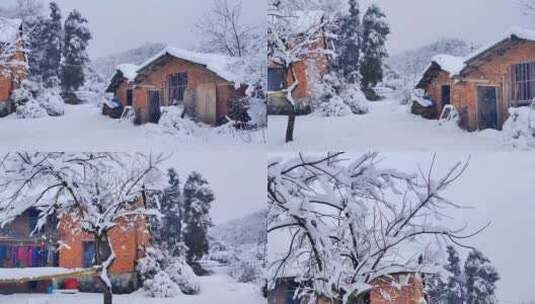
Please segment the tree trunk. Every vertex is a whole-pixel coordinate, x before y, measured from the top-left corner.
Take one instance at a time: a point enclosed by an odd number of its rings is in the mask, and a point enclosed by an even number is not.
[[[107,286],[106,282],[99,276],[99,282],[101,283],[103,290],[103,304],[112,304],[112,292],[111,288]],[[102,237],[100,236],[95,236],[95,265],[100,266],[98,265],[102,265],[101,247]],[[107,236],[106,239],[107,241]]]
[[[288,115],[288,121],[286,133],[286,143],[292,142],[294,140],[293,137],[296,116],[293,107],[291,107],[291,109]]]

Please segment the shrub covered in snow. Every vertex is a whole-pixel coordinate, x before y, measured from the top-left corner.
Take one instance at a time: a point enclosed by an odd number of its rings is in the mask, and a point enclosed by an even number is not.
[[[254,282],[258,280],[262,275],[262,271],[258,264],[253,261],[242,260],[232,266],[230,273],[231,277],[232,277],[239,282],[244,283]]]
[[[194,135],[194,130],[199,127],[189,118],[184,116],[184,108],[180,106],[173,106],[171,107],[166,107],[162,108],[162,112],[159,124],[161,126],[169,133],[174,134],[181,134],[186,136],[190,136]]]
[[[170,298],[178,296],[182,294],[179,287],[170,277],[165,271],[159,271],[153,278],[145,281],[144,280],[143,287],[146,295],[157,298]]]
[[[49,116],[63,116],[64,112],[65,105],[59,91],[53,90],[45,90],[38,98],[39,103],[46,111]]]
[[[27,119],[34,119],[41,118],[47,116],[47,112],[46,111],[38,102],[38,101],[34,99],[30,99],[30,100],[21,105],[19,105],[16,109],[16,113],[18,118]]]
[[[189,295],[198,294],[200,291],[200,286],[197,277],[190,266],[186,263],[184,258],[178,257],[173,257],[161,250],[156,248],[149,248],[146,252],[146,256],[142,258],[138,261],[137,270],[143,283],[143,288],[147,295],[154,297],[173,297],[183,293]],[[162,287],[157,286],[162,284]]]
[[[368,113],[368,101],[362,91],[355,85],[351,85],[342,81],[332,74],[327,74],[321,79],[313,81],[312,88],[313,110],[317,115],[329,117],[334,116],[347,116],[353,114],[364,114]]]
[[[507,144],[519,149],[527,149],[535,147],[535,109],[532,107],[523,107],[519,108],[512,108],[509,110],[510,116],[503,126],[504,139]]]
[[[256,127],[261,128],[267,126],[267,107],[264,99],[257,98],[251,97],[253,98],[249,98],[249,107],[247,111],[248,115],[250,118],[249,124]]]
[[[168,274],[172,281],[178,285],[180,289],[184,294],[191,295],[198,294],[200,290],[200,286],[197,277],[191,267],[182,259],[177,258],[173,258],[169,264],[165,269],[165,272]]]
[[[45,88],[41,85],[33,81],[27,80],[23,80],[19,89],[12,91],[11,99],[16,109],[17,118],[39,118],[47,116],[60,116],[64,114],[64,102],[57,89],[53,88]]]

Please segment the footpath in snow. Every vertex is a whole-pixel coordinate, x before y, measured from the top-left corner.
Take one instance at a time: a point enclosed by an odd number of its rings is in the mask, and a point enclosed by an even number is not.
[[[0,119],[0,150],[7,151],[35,150],[40,151],[170,151],[191,151],[206,150],[206,146],[220,150],[259,150],[264,148],[266,140],[263,130],[241,135],[217,134],[214,128],[206,127],[198,127],[196,135],[178,134],[171,134],[158,125],[148,124],[141,126],[134,126],[131,122],[111,119],[102,115],[100,108],[93,104],[65,105],[65,115],[60,117],[49,117],[38,119],[18,119],[13,115]]]
[[[261,295],[259,288],[251,284],[238,283],[225,274],[220,273],[210,276],[200,277],[201,291],[200,295],[191,296],[185,295],[174,298],[154,298],[146,297],[141,291],[128,295],[114,295],[114,304],[212,304],[216,303],[251,304],[265,304],[266,300]],[[17,294],[4,296],[0,295],[0,303],[19,304],[102,304],[102,295],[90,293],[79,293],[77,294],[54,294],[50,295],[40,294]]]
[[[366,115],[355,115],[343,117],[317,117],[313,115],[298,117],[296,121],[294,137],[295,141],[288,144],[284,143],[284,138],[287,122],[287,116],[269,116],[268,133],[269,145],[272,150],[295,151],[338,151],[342,150],[351,151],[458,151],[506,151],[512,149],[503,144],[501,133],[494,130],[470,133],[462,130],[456,126],[451,124],[439,125],[437,120],[427,120],[410,113],[407,106],[400,105],[398,101],[392,98],[370,103],[370,113]]]

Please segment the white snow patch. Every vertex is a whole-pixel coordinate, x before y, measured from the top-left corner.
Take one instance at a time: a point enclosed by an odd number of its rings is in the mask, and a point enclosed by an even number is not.
[[[452,76],[458,75],[462,70],[465,66],[465,60],[463,57],[453,56],[445,54],[440,54],[440,55],[433,56],[432,61],[438,64],[441,68],[443,70],[447,72]]]
[[[121,72],[126,79],[128,79],[128,81],[134,81],[137,76],[137,72],[139,68],[139,66],[131,64],[121,64],[117,66],[117,70]]]
[[[5,280],[17,280],[37,278],[45,276],[65,275],[66,274],[75,273],[85,270],[80,268],[71,269],[55,267],[33,267],[28,268],[0,268],[0,281]]]

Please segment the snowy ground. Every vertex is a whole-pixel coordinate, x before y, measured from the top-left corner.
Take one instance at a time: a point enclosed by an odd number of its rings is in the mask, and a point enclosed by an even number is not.
[[[235,136],[227,134],[215,134],[215,128],[204,127],[197,129],[198,133],[194,136],[184,136],[180,137],[173,134],[166,133],[164,129],[157,125],[151,124],[140,126],[135,126],[130,122],[111,119],[100,114],[100,107],[90,104],[76,106],[66,105],[65,115],[61,117],[49,117],[41,119],[18,119],[13,115],[0,119],[0,149],[5,151],[14,150],[62,151],[191,151],[206,150],[206,146],[220,150],[258,150],[264,148],[265,138],[264,131],[249,132],[242,136]]]
[[[339,117],[324,117],[306,116],[297,118],[293,144],[284,144],[284,136],[288,117],[282,116],[269,116],[269,122],[268,133],[269,145],[272,150],[301,151],[366,151],[370,150],[389,151],[504,151],[513,149],[504,144],[501,133],[493,130],[471,133],[463,131],[455,125],[448,124],[440,126],[437,121],[426,120],[410,113],[407,106],[403,106],[394,98],[389,98],[379,102],[370,103],[370,111],[369,115]]]
[[[194,296],[188,296],[184,295],[176,298],[150,298],[145,296],[139,291],[133,294],[127,295],[114,295],[114,304],[210,304],[223,302],[237,304],[265,304],[266,300],[261,295],[260,289],[254,285],[248,284],[237,283],[225,274],[220,273],[214,275],[199,278],[201,286],[201,294]],[[102,304],[102,294],[80,293],[71,295],[65,294],[55,294],[51,295],[35,294],[20,294],[4,296],[0,295],[0,303],[21,304],[70,304],[74,303],[81,304]]]

